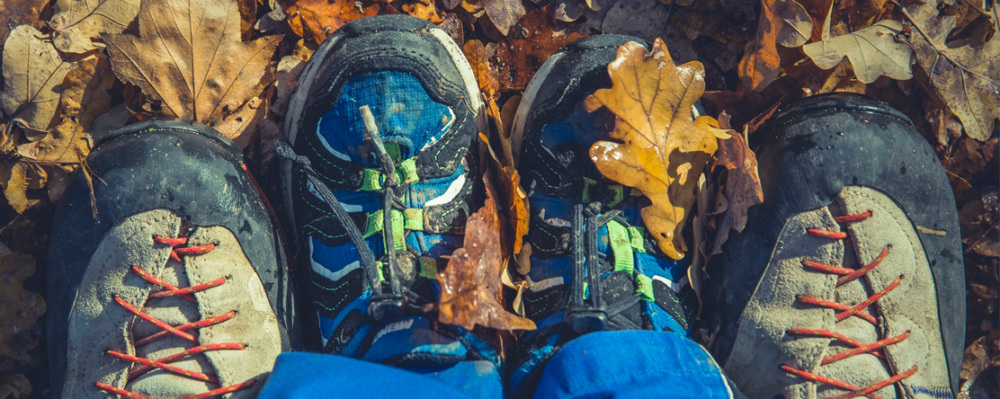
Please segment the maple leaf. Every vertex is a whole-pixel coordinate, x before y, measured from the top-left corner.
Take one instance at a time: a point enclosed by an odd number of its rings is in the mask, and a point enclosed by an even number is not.
[[[248,43],[241,42],[240,15],[234,1],[209,2],[179,0],[142,1],[138,17],[141,36],[123,35],[104,35],[115,74],[124,81],[140,87],[145,95],[164,104],[163,114],[197,121],[212,125],[256,95],[255,89],[264,76],[271,58],[281,37],[277,36],[264,37]]]
[[[5,113],[29,128],[40,131],[48,130],[54,122],[60,96],[61,84],[67,73],[75,67],[75,63],[63,61],[55,47],[36,29],[27,25],[20,25],[12,31],[3,47],[3,63],[2,70],[4,85],[0,98]]]
[[[651,52],[639,43],[629,42],[619,47],[616,59],[607,66],[613,87],[599,90],[585,99],[584,106],[589,113],[604,106],[616,115],[616,126],[609,136],[617,141],[597,141],[590,149],[591,159],[603,175],[621,184],[639,189],[652,203],[641,210],[643,221],[656,239],[661,250],[673,259],[681,259],[687,248],[680,232],[694,202],[698,179],[711,156],[717,149],[717,137],[728,137],[713,118],[707,116],[691,117],[692,107],[705,90],[704,69],[701,63],[694,61],[678,66],[674,64],[662,39],[655,39]]]
[[[99,38],[101,34],[114,34],[121,33],[135,18],[139,10],[140,0],[58,0],[54,6],[55,12],[49,23],[54,30],[53,42],[56,48],[65,53],[81,54],[100,48],[97,44],[93,43],[92,39]]]
[[[813,23],[808,12],[800,4],[793,0],[761,0],[762,4],[756,37],[753,41],[747,44],[747,48],[738,68],[739,74],[745,85],[756,90],[762,89],[776,79],[780,70],[780,59],[776,45],[780,44],[786,47],[797,47],[805,44],[812,35]]]
[[[484,179],[487,197],[484,206],[470,216],[465,228],[464,245],[452,254],[445,269],[438,273],[437,278],[441,286],[441,297],[438,305],[440,322],[460,326],[470,331],[475,325],[502,330],[528,330],[537,328],[532,321],[506,311],[499,298],[501,291],[501,274],[505,269],[507,259],[503,257],[500,245],[500,223],[494,189],[488,179]]]
[[[313,41],[318,44],[323,42],[326,37],[347,23],[357,19],[378,14],[380,10],[379,5],[374,4],[363,7],[355,6],[362,3],[352,0],[298,0],[284,10],[290,27],[296,35]]]
[[[903,28],[900,22],[892,20],[884,20],[872,26],[852,33],[805,45],[802,49],[819,68],[830,69],[839,65],[843,58],[847,57],[853,66],[855,74],[860,81],[866,84],[873,83],[880,75],[899,80],[907,80],[912,78],[911,64],[913,57],[913,51],[905,42],[897,39]]]
[[[966,46],[951,48],[946,43],[949,35],[955,28],[957,19],[953,16],[936,17],[936,1],[928,0],[924,3],[903,9],[904,15],[913,28],[909,42],[914,51],[918,67],[929,77],[927,85],[960,120],[968,136],[980,141],[985,141],[993,134],[1000,119],[1000,54],[1000,35],[994,35],[990,41],[980,46]]]

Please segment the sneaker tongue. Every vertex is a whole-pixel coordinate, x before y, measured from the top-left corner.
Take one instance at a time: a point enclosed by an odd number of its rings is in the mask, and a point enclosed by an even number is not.
[[[319,137],[335,156],[370,167],[376,164],[372,149],[366,144],[364,123],[359,108],[366,105],[370,107],[383,139],[387,144],[395,143],[399,150],[399,160],[411,158],[427,145],[440,139],[443,134],[449,130],[455,118],[451,109],[430,97],[417,78],[407,72],[386,71],[365,74],[356,77],[346,84],[338,101],[329,111],[320,118],[317,128]]]
[[[152,370],[131,381],[127,386],[127,390],[150,397],[178,397],[203,393],[216,387],[207,383],[184,377],[162,370]],[[200,316],[197,303],[176,297],[149,298],[143,308],[144,312],[168,324],[176,326],[199,320]],[[180,338],[171,335],[165,338],[136,347],[136,357],[155,360],[180,352],[193,344]],[[158,278],[176,287],[186,287],[190,285],[183,265],[170,259]],[[214,374],[214,369],[203,355],[195,355],[169,364],[170,365],[205,374]],[[164,330],[141,319],[134,325],[133,332],[138,340]],[[197,332],[190,332],[197,337]]]

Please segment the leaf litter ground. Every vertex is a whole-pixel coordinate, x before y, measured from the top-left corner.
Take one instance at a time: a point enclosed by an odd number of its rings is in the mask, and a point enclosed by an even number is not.
[[[489,248],[470,247],[452,262],[480,268],[458,268],[441,279],[460,288],[463,276],[504,275],[506,266],[527,271],[530,246],[520,240],[529,211],[514,168],[521,139],[509,136],[509,126],[521,92],[539,66],[561,46],[592,33],[619,33],[666,41],[650,54],[633,49],[633,70],[654,57],[676,60],[682,70],[697,60],[703,104],[719,121],[657,120],[642,112],[619,116],[619,125],[608,137],[641,137],[659,144],[647,152],[605,141],[591,150],[598,160],[613,150],[643,160],[636,175],[661,178],[630,184],[651,197],[673,192],[656,212],[670,238],[659,243],[669,254],[693,257],[696,266],[717,251],[731,229],[743,229],[746,209],[761,200],[755,164],[747,139],[780,105],[804,96],[839,91],[862,93],[883,99],[910,116],[948,170],[960,211],[968,284],[967,348],[962,370],[963,397],[998,397],[997,391],[977,377],[995,375],[1000,361],[1000,344],[997,305],[1000,282],[1000,215],[998,145],[1000,109],[1000,8],[992,2],[957,0],[454,0],[234,0],[211,2],[160,0],[0,0],[1,59],[0,180],[5,200],[0,210],[0,300],[6,316],[0,318],[0,337],[0,399],[48,396],[41,324],[48,230],[68,174],[81,166],[94,140],[131,121],[170,114],[200,120],[236,139],[271,198],[281,199],[271,143],[282,137],[278,127],[296,78],[318,43],[340,26],[360,17],[378,14],[408,14],[437,24],[463,46],[486,100],[494,129],[483,138],[484,162],[489,163],[492,205],[475,218],[477,224],[467,232],[470,245],[499,241],[501,253],[521,252],[509,260]],[[507,300],[518,308],[515,293],[525,285],[503,279],[504,287],[463,287],[466,297],[448,298],[454,310],[477,302],[479,312],[443,314],[456,324],[530,328],[526,322],[497,306]],[[673,124],[702,126],[701,150],[679,166],[658,161],[670,147]],[[195,26],[179,24],[153,44],[148,33],[166,18],[199,16],[212,23]],[[188,59],[159,59],[150,45],[193,55]],[[596,93],[590,102],[595,109],[614,101],[613,91]],[[607,164],[601,170],[622,180],[631,166]],[[672,167],[685,174],[664,177],[655,170]],[[679,98],[681,110],[692,101]],[[638,109],[651,110],[652,104],[638,104]],[[658,69],[643,76],[660,76]]]

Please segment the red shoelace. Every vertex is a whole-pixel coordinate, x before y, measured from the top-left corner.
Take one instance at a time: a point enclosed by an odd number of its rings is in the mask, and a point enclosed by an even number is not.
[[[854,348],[849,350],[826,356],[821,361],[821,365],[827,365],[860,354],[870,354],[885,360],[883,348],[903,341],[909,337],[909,331],[899,335],[869,343],[864,343],[830,330],[814,329],[788,329],[786,333],[792,336],[830,338]],[[903,276],[899,275],[891,284],[854,306],[832,301],[824,300],[802,295],[795,297],[798,303],[832,309],[836,311],[835,318],[837,322],[852,317],[858,317],[876,326],[880,325],[879,320],[864,310],[885,296],[900,285]],[[911,376],[917,372],[916,366],[899,374],[894,375],[887,379],[863,388],[853,384],[797,369],[787,364],[779,366],[785,372],[816,383],[827,384],[850,392],[834,398],[841,399],[858,397],[879,398],[874,392]],[[838,275],[837,287],[855,280],[876,268],[888,255],[892,246],[887,246],[877,257],[868,264],[858,269],[843,268],[806,260],[802,262],[803,267],[825,273]],[[850,240],[845,232],[809,228],[807,233],[816,237],[840,240]],[[841,225],[863,221],[871,217],[872,211],[861,213],[834,217],[835,221]]]
[[[134,356],[108,349],[106,355],[142,366],[130,371],[128,377],[130,381],[154,369],[160,369],[185,377],[218,385],[219,381],[216,376],[193,371],[170,365],[173,362],[210,351],[229,350],[243,350],[247,346],[242,343],[221,343],[201,345],[197,337],[187,332],[225,322],[233,318],[237,312],[231,311],[221,315],[173,327],[128,303],[117,295],[114,300],[126,310],[138,317],[158,327],[163,330],[149,336],[136,340],[133,346],[137,348],[172,335],[198,345],[176,354],[157,359],[148,359]],[[191,302],[197,302],[193,294],[220,286],[226,282],[226,277],[221,277],[209,282],[187,287],[176,287],[149,274],[137,266],[132,266],[130,270],[145,280],[161,289],[150,294],[148,298],[159,298],[178,297]],[[170,258],[183,263],[182,256],[189,256],[205,254],[215,248],[214,244],[180,247],[187,244],[187,237],[173,238],[154,236],[153,241],[157,244],[171,246]],[[244,382],[214,389],[200,394],[185,397],[182,399],[193,399],[208,398],[225,394],[248,388],[254,384],[256,380],[251,379]],[[143,399],[148,397],[106,384],[97,381],[96,387],[103,391],[119,395],[126,398]]]

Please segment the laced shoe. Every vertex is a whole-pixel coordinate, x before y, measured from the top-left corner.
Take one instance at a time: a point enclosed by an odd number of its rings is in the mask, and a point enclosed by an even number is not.
[[[964,272],[955,200],[942,167],[930,148],[905,115],[876,100],[856,95],[837,94],[811,97],[786,107],[755,134],[760,146],[757,155],[765,202],[750,210],[746,230],[731,237],[723,249],[723,256],[710,265],[706,299],[708,330],[718,332],[710,348],[730,378],[751,398],[871,397],[893,398],[954,397],[963,349],[965,318]]]
[[[96,145],[86,162],[93,184],[79,171],[72,179],[56,215],[49,252],[48,295],[48,340],[53,392],[65,398],[103,398],[115,395],[132,398],[200,398],[229,394],[233,398],[252,398],[266,378],[278,354],[296,345],[289,333],[295,323],[288,275],[267,209],[243,163],[241,150],[219,133],[201,124],[163,120],[136,124],[117,131]]]
[[[469,147],[478,131],[485,131],[483,106],[472,71],[459,47],[441,30],[422,20],[398,14],[365,18],[349,23],[326,39],[304,69],[290,103],[285,126],[291,145],[279,148],[279,155],[287,158],[285,181],[304,271],[306,295],[312,307],[311,344],[326,352],[399,366],[435,364],[448,365],[463,360],[500,361],[497,351],[464,329],[437,325],[435,314],[426,312],[438,300],[437,272],[447,265],[447,256],[462,245],[464,225],[469,215],[483,204],[483,190],[475,162],[468,159]],[[375,127],[366,128],[361,106],[369,107]]]
[[[618,47],[629,41],[643,42],[638,38],[615,35],[600,35],[579,40],[564,47],[545,62],[528,85],[515,116],[512,137],[524,137],[514,148],[520,154],[518,169],[529,195],[531,222],[525,241],[526,250],[531,254],[529,272],[522,276],[529,284],[523,295],[524,314],[540,327],[521,336],[522,349],[509,367],[511,383],[522,396],[532,392],[545,362],[566,342],[588,332],[606,330],[646,330],[687,332],[687,317],[677,295],[684,283],[686,264],[672,260],[660,252],[652,238],[645,230],[639,211],[649,200],[603,177],[589,158],[588,149],[597,140],[606,138],[614,125],[614,115],[603,108],[588,114],[583,108],[583,100],[597,89],[611,86],[606,66],[615,59]]]

